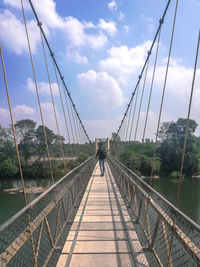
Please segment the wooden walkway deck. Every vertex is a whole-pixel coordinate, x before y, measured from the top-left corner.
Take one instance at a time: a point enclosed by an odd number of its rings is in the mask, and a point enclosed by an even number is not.
[[[106,164],[106,168],[105,175],[101,178],[100,173],[99,164],[97,163],[92,176],[88,184],[87,188],[65,244],[58,262],[57,267],[66,266],[75,267],[90,266],[88,267],[131,266],[149,266],[136,232],[132,223],[124,202],[121,196],[108,165]]]

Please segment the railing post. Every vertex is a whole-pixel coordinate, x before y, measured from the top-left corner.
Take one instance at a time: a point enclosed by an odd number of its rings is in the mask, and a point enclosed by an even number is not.
[[[152,240],[150,244],[150,248],[153,248],[156,237],[156,235],[157,233],[160,220],[160,216],[158,213],[156,224],[154,230],[153,237],[152,235]]]
[[[139,220],[142,206],[142,198],[141,196],[140,205],[139,203],[139,208],[137,218],[136,222],[137,221],[139,224]]]

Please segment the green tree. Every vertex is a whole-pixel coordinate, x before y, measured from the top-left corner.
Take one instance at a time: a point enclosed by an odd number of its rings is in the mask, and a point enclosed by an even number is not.
[[[55,156],[60,156],[61,154],[60,150],[59,137],[58,135],[54,134],[54,132],[47,127],[45,126],[46,135],[47,139],[48,147],[52,156],[57,157]],[[36,130],[36,139],[37,153],[39,157],[39,160],[41,160],[42,156],[44,159],[46,155],[47,157],[46,148],[46,144],[44,135],[43,126],[40,125]],[[61,141],[64,145],[64,137],[61,136]]]
[[[24,119],[24,120],[17,121],[15,125],[16,132],[19,146],[19,150],[21,151],[24,158],[25,164],[29,163],[28,162],[28,161],[33,153],[35,144],[35,132],[36,122],[33,121],[28,119]]]
[[[17,163],[16,158],[16,151],[13,142],[12,142],[8,140],[2,140],[1,138],[0,147],[0,178],[9,178],[16,174],[18,171]]]
[[[165,175],[169,176],[172,172],[180,170],[181,158],[182,157],[184,141],[187,123],[187,119],[180,118],[175,122],[170,122],[163,133],[164,138],[163,139],[158,150],[161,160],[161,172]],[[188,136],[184,164],[183,173],[187,176],[191,176],[195,174],[198,170],[199,161],[198,152],[199,154],[199,149],[197,145],[197,138],[194,134],[196,129],[198,125],[195,120],[189,120]]]

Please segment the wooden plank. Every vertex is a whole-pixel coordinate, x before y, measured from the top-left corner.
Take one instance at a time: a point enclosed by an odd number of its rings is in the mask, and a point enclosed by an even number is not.
[[[150,266],[149,265],[138,237],[127,211],[125,204],[115,183],[113,177],[109,177],[107,170],[102,178],[100,175],[100,170],[97,162],[95,170],[91,178],[80,206],[66,241],[57,265],[57,267],[66,266],[76,267],[81,266],[133,266],[133,256],[138,265],[146,266]],[[132,238],[131,242],[135,253],[134,256],[130,248],[125,231],[129,231]],[[120,207],[118,206],[110,179],[112,180],[116,194],[119,199]],[[123,218],[120,215],[119,209],[121,209]]]

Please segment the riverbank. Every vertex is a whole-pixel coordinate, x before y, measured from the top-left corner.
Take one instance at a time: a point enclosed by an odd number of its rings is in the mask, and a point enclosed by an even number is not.
[[[44,192],[48,187],[32,187],[30,188],[25,188],[24,190],[26,194],[36,194]],[[8,189],[4,189],[3,192],[5,193],[12,194],[23,193],[23,189],[21,188],[12,188]]]

